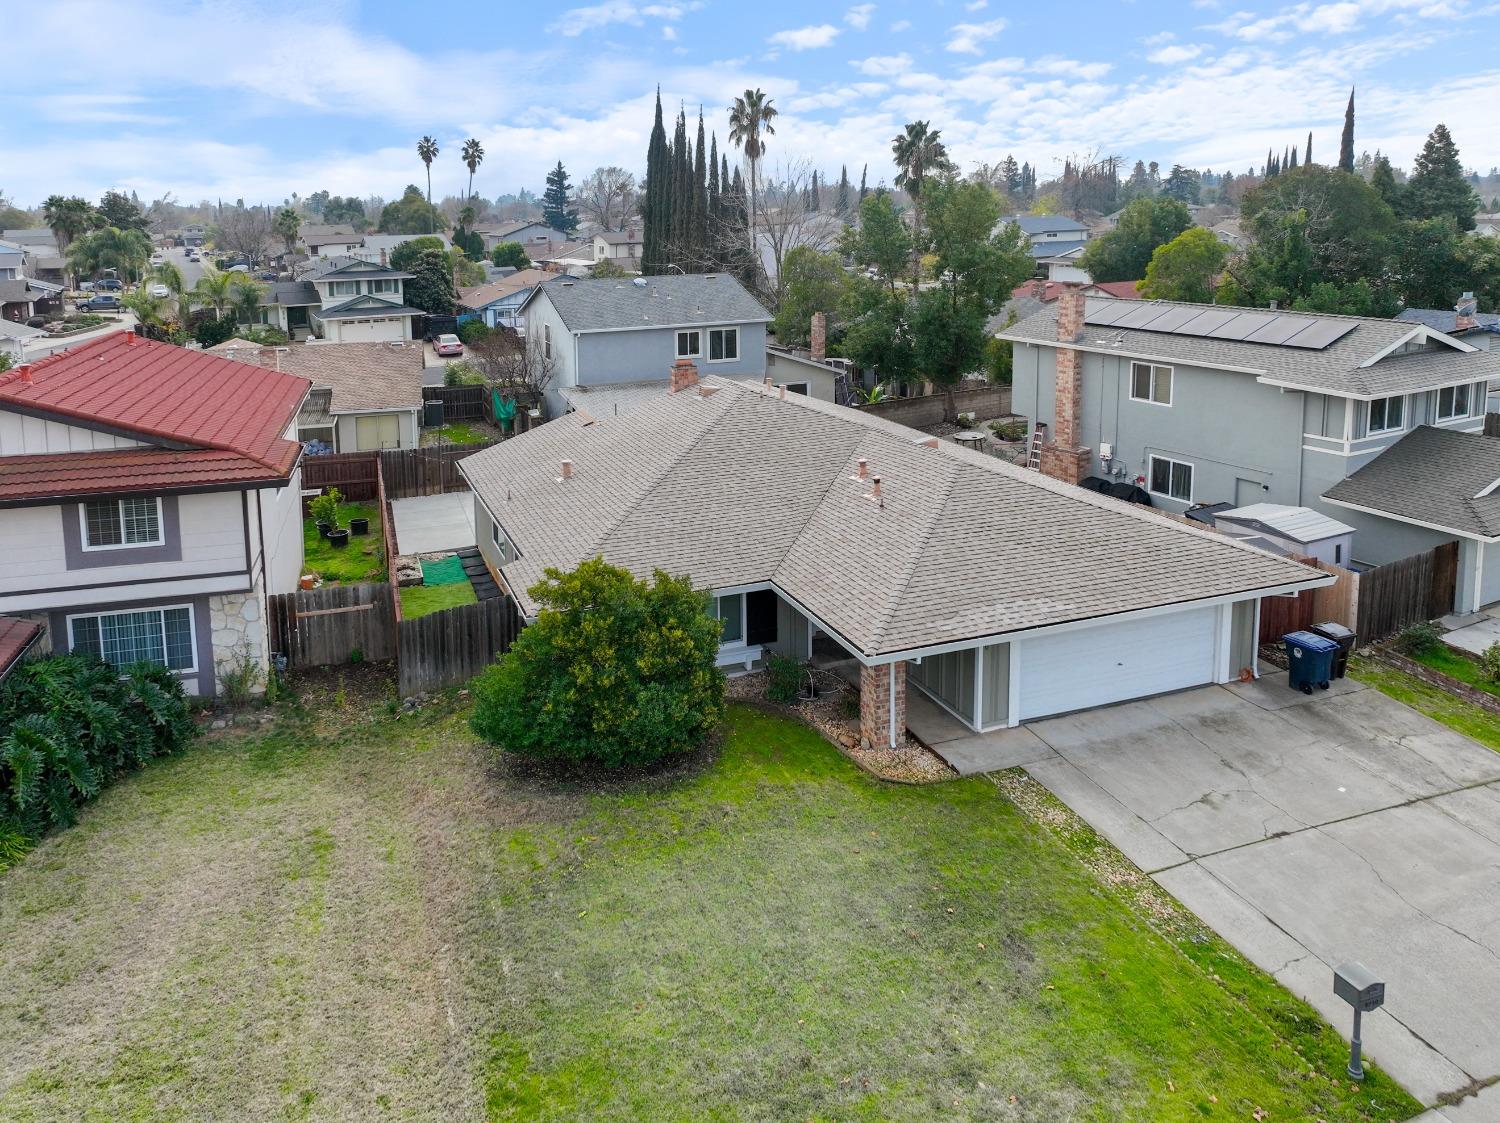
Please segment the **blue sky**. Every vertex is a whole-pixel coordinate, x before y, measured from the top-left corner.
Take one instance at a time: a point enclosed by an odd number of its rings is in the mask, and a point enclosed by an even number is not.
[[[95,196],[110,186],[192,202],[217,196],[267,202],[318,190],[392,197],[423,176],[414,141],[431,132],[443,148],[434,170],[434,195],[460,192],[468,175],[457,157],[462,138],[476,135],[488,152],[474,187],[488,197],[527,186],[539,191],[545,170],[560,158],[576,178],[605,163],[641,172],[655,86],[670,109],[702,106],[723,141],[725,106],[749,85],[764,88],[782,111],[766,162],[812,160],[831,178],[869,162],[871,184],[890,177],[889,140],[907,119],[930,119],[964,169],[1014,153],[1049,174],[1070,153],[1102,152],[1237,171],[1313,131],[1315,159],[1334,156],[1348,86],[1358,83],[1358,145],[1408,165],[1432,124],[1446,122],[1471,167],[1500,165],[1500,61],[1495,54],[1500,6],[1479,0],[1356,0],[1250,5],[1228,0],[1045,5],[986,0],[728,3],[723,0],[604,0],[598,4],[352,0],[306,5],[273,0],[156,0],[124,11],[117,0],[50,0],[6,13],[7,82],[0,104],[0,191],[28,205],[55,191]]]

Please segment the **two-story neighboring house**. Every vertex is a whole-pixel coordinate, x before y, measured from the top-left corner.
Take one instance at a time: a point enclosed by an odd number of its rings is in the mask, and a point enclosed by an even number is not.
[[[0,614],[44,623],[52,651],[86,650],[120,666],[144,658],[179,672],[189,692],[212,696],[226,671],[267,664],[266,595],[295,590],[303,563],[297,412],[310,386],[304,379],[120,332],[0,374],[0,592]]]
[[[545,222],[528,220],[516,220],[495,224],[476,226],[475,230],[481,237],[486,254],[491,253],[500,243],[517,242],[527,248],[529,256],[534,260],[550,245],[560,245],[570,240],[569,233],[548,226]]]
[[[1002,219],[1002,225],[1010,223],[1017,225],[1030,244],[1030,253],[1037,266],[1037,276],[1054,281],[1088,283],[1092,277],[1076,264],[1090,236],[1089,228],[1080,222],[1060,215],[1013,215]]]
[[[297,247],[311,257],[328,257],[349,255],[354,253],[364,245],[364,237],[356,232],[350,224],[303,224],[298,231]]]
[[[413,338],[412,318],[425,314],[419,309],[405,305],[404,284],[412,274],[390,268],[384,261],[369,262],[347,256],[315,262],[294,281],[273,283],[263,294],[261,304],[266,322],[285,330],[294,340],[310,335],[328,343],[408,341]]]
[[[601,231],[592,235],[595,265],[607,260],[612,262],[628,273],[639,273],[644,246],[643,234],[638,230],[621,231]]]
[[[1422,426],[1432,428],[1442,439],[1482,430],[1486,384],[1500,373],[1500,357],[1420,323],[1183,303],[1089,299],[1070,289],[1052,306],[999,333],[1014,342],[1013,409],[1032,422],[1034,467],[1075,484],[1090,476],[1140,484],[1158,507],[1179,513],[1192,506],[1224,502],[1240,509],[1260,502],[1312,508],[1354,527],[1353,558],[1361,563],[1382,564],[1461,537],[1447,528],[1423,526],[1389,513],[1351,509],[1328,494]],[[1482,593],[1460,580],[1460,604],[1477,604]],[[1491,590],[1500,598],[1500,575]]]
[[[725,273],[608,279],[555,279],[536,286],[523,305],[530,345],[539,346],[553,373],[546,391],[550,414],[554,416],[575,408],[605,415],[633,402],[641,389],[656,394],[668,381],[670,369],[678,359],[691,359],[712,373],[730,377],[763,378],[766,368],[766,328],[772,317],[737,279]]]

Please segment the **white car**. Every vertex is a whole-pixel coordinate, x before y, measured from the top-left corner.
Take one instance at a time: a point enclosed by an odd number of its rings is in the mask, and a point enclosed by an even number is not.
[[[160,283],[150,285],[149,292],[152,297],[159,298],[164,298],[170,296],[170,290],[167,285]]]

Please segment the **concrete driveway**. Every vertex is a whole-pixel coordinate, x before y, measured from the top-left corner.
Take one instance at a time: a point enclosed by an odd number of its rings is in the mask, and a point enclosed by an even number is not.
[[[1333,965],[1359,959],[1387,981],[1387,1007],[1365,1023],[1365,1051],[1425,1103],[1500,1073],[1500,756],[1377,692],[1347,680],[1309,698],[1289,689],[1282,674],[1244,685],[1206,688],[1040,722],[1009,734],[1033,737],[1026,769],[1183,903],[1348,1035],[1350,1010],[1330,994]],[[1466,1123],[1500,1120],[1499,1084],[1430,1118]]]

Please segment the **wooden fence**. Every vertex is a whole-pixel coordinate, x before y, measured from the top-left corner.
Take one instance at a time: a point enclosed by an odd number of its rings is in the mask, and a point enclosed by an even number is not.
[[[1438,617],[1453,612],[1457,579],[1458,543],[1443,544],[1429,552],[1415,555],[1366,571],[1360,575],[1357,615],[1360,641],[1366,643],[1385,638],[1410,624]]]
[[[382,451],[379,455],[379,467],[384,486],[386,498],[390,500],[468,490],[468,485],[457,469],[458,460],[490,446],[493,442],[482,442],[477,444]]]
[[[493,423],[493,408],[489,388],[482,385],[432,386],[422,388],[422,397],[424,402],[438,401],[444,404],[444,423],[475,421]]]
[[[519,630],[519,618],[510,597],[501,597],[436,612],[418,618],[401,620],[397,627],[399,637],[398,670],[400,696],[406,697],[466,682],[490,664],[497,655],[509,649]]]
[[[285,655],[292,669],[349,663],[356,652],[365,661],[387,661],[397,657],[397,630],[391,586],[384,583],[326,587],[269,596],[267,628],[271,650]]]
[[[373,451],[304,457],[302,465],[302,484],[305,489],[322,489],[336,486],[346,500],[362,502],[374,501],[377,497],[378,485],[378,454]]]
[[[1313,624],[1332,621],[1358,632],[1358,604],[1361,574],[1305,556],[1293,558],[1337,578],[1332,585],[1300,592],[1294,596],[1265,597],[1261,599],[1259,643],[1277,643],[1288,632],[1306,629]]]

